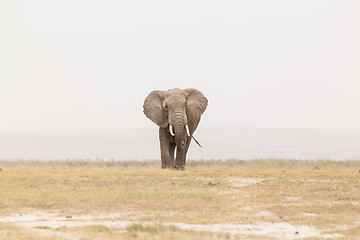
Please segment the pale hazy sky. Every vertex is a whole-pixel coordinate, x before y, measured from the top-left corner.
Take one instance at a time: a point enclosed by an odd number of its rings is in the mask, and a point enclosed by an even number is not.
[[[152,89],[185,88],[191,87],[201,90],[209,100],[209,106],[202,119],[201,126],[348,128],[360,129],[360,2],[356,0],[323,0],[281,1],[257,0],[246,1],[232,0],[208,1],[131,0],[127,1],[87,0],[0,0],[0,132],[33,132],[37,133],[110,130],[114,129],[156,127],[142,112],[143,100]]]

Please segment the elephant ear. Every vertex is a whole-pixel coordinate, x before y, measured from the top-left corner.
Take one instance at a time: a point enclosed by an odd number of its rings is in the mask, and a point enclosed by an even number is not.
[[[166,111],[163,107],[162,105],[162,101],[164,97],[165,91],[155,90],[150,93],[146,98],[143,105],[143,111],[146,116],[156,124],[161,127],[164,128],[168,126],[168,121]]]
[[[188,119],[195,122],[195,124],[194,128],[195,128],[200,120],[200,118],[207,106],[208,102],[207,98],[199,91],[195,89],[190,88],[188,89],[184,89],[183,92],[184,92],[187,99],[187,111],[186,109]]]

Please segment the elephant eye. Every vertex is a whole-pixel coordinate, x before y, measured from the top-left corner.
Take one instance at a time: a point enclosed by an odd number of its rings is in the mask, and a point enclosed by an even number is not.
[[[165,109],[168,109],[168,105],[166,103],[165,105]]]

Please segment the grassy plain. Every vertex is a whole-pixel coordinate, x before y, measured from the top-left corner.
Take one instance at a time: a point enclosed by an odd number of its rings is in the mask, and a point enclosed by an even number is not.
[[[271,159],[265,160],[241,161],[237,160],[219,161],[188,161],[186,171],[161,170],[159,161],[129,162],[103,161],[40,161],[0,160],[0,239],[148,239],[282,239],[273,235],[253,235],[249,232],[243,233],[216,232],[191,230],[163,223],[182,223],[199,225],[232,223],[230,224],[284,223],[296,226],[311,226],[321,233],[304,239],[322,239],[322,235],[328,234],[333,239],[360,239],[360,161],[308,161]],[[71,224],[66,226],[46,225],[47,221],[51,222],[51,218],[43,217],[42,222],[32,224],[28,222],[6,221],[7,216],[24,216],[34,213],[49,213]],[[108,222],[129,221],[134,223],[123,227],[103,223]],[[76,216],[89,216],[83,225],[76,225]],[[96,224],[85,223],[100,216],[104,216]],[[293,232],[294,238],[301,237],[302,232]]]

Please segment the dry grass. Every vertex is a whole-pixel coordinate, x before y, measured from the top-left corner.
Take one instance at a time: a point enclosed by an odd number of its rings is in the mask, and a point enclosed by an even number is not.
[[[221,233],[209,233],[190,231],[182,230],[178,228],[171,226],[167,227],[160,224],[152,226],[147,226],[140,224],[133,224],[125,229],[124,231],[120,231],[117,229],[113,229],[105,227],[100,225],[96,226],[74,229],[71,231],[75,231],[79,234],[82,235],[82,239],[86,240],[90,240],[94,238],[94,235],[101,239],[105,240],[120,239],[147,239],[160,240],[177,239],[181,239],[185,240],[190,239],[209,240],[211,239],[226,240],[230,239],[230,235]]]
[[[44,240],[49,239],[49,237],[38,234],[36,230],[30,229],[31,230],[28,229],[24,230],[24,228],[18,226],[14,226],[14,225],[0,223],[0,239],[3,240],[17,240],[21,239],[28,240]],[[54,236],[52,239],[56,240],[61,239]]]
[[[113,213],[122,213],[116,220],[199,223],[205,224],[220,223],[285,222],[297,225],[311,225],[330,232],[343,234],[349,239],[355,239],[359,236],[360,206],[360,161],[305,161],[272,159],[271,160],[237,161],[189,161],[186,171],[161,170],[159,161],[132,162],[78,161],[0,161],[0,217],[15,213],[23,213],[33,210],[58,211],[60,215],[89,214],[93,215]],[[100,224],[99,226],[57,229],[53,230],[40,227],[32,230],[44,237],[49,231],[76,234],[84,239],[92,239],[95,235],[100,239],[186,239],[228,239],[245,238],[234,235],[186,231],[174,227],[137,225],[124,229],[112,229]],[[7,239],[32,239],[18,231],[18,226],[0,223],[0,240],[6,234],[10,234]],[[255,183],[245,186],[238,183],[244,178]],[[248,239],[257,239],[254,235]]]

